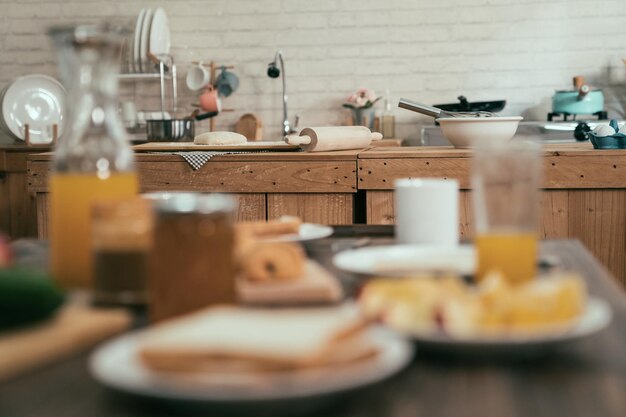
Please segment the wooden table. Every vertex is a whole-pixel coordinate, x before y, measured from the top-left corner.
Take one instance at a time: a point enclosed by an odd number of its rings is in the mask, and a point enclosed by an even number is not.
[[[541,256],[551,255],[559,257],[566,268],[578,271],[584,275],[591,294],[606,299],[613,308],[613,320],[610,327],[590,338],[561,348],[537,357],[500,358],[451,356],[418,350],[415,360],[406,370],[386,381],[357,393],[336,406],[312,415],[325,416],[385,417],[424,416],[451,417],[524,417],[537,416],[624,417],[626,413],[626,298],[605,270],[579,242],[568,240],[542,241]],[[218,414],[173,411],[159,404],[118,395],[108,391],[90,378],[87,369],[87,354],[83,354],[0,385],[0,415],[14,417],[110,417],[142,417],[205,416]],[[389,241],[392,228],[388,226],[354,226],[336,228],[336,237],[309,243],[308,253],[331,268],[330,261],[333,251],[348,248],[368,236],[370,244]],[[358,281],[355,277],[346,273],[337,273],[349,288]]]
[[[557,144],[544,146],[544,177],[542,201],[541,237],[547,239],[570,238],[580,240],[611,272],[626,289],[626,150],[594,150],[589,142],[580,144]],[[393,197],[394,180],[398,178],[417,177],[449,178],[458,180],[460,184],[460,229],[462,237],[471,239],[474,227],[470,180],[470,175],[473,150],[434,146],[430,147],[373,148],[359,153],[358,189],[365,192],[365,210],[368,224],[392,224],[396,221]]]

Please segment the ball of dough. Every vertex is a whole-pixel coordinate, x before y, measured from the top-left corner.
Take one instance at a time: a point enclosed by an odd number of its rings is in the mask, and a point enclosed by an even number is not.
[[[238,133],[226,131],[217,131],[213,132],[208,132],[195,136],[194,141],[195,144],[212,145],[233,145],[246,143],[247,141],[246,137]]]

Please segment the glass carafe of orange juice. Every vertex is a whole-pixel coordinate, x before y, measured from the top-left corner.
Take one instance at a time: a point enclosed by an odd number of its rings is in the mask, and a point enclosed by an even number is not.
[[[125,131],[117,113],[117,77],[120,52],[126,33],[126,29],[105,25],[52,27],[48,32],[58,52],[60,72],[69,94],[66,128],[55,149],[50,184],[50,238],[51,270],[58,283],[67,288],[90,287],[92,282],[92,266],[90,212],[94,201],[134,196],[138,191],[138,181],[134,169],[133,154],[127,141]]]
[[[477,258],[476,278],[480,280],[491,271],[499,271],[511,284],[522,283],[533,279],[536,275],[538,244],[537,220],[539,211],[539,190],[542,170],[540,146],[533,142],[514,141],[504,144],[494,144],[484,145],[476,149],[472,169],[472,179],[474,210],[476,229],[475,239]]]

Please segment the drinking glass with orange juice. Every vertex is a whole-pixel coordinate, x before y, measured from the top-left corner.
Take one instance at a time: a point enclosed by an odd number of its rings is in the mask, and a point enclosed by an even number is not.
[[[476,149],[472,171],[473,196],[476,230],[475,239],[477,258],[476,279],[480,280],[492,270],[499,270],[510,283],[522,283],[533,279],[536,275],[538,244],[538,222],[541,174],[542,170],[540,147],[536,142],[515,141],[507,144],[493,144]]]

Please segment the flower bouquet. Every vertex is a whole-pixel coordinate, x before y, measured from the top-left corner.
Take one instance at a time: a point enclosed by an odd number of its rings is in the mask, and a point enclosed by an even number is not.
[[[359,88],[356,92],[350,95],[342,106],[351,110],[352,114],[352,121],[353,125],[360,125],[367,126],[371,129],[373,128],[374,120],[374,110],[369,111],[369,117],[366,118],[368,111],[382,97],[377,97],[373,90],[370,90],[366,88]]]

